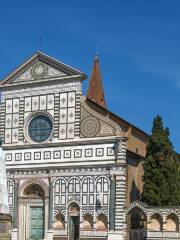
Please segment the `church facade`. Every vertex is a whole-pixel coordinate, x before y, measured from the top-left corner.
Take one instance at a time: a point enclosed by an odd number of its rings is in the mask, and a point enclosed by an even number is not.
[[[142,191],[143,160],[146,152],[146,144],[148,135],[136,127],[112,113],[106,109],[98,57],[95,58],[87,96],[82,95],[82,83],[87,77],[83,72],[54,59],[38,51],[3,80],[0,85],[1,95],[0,136],[3,142],[3,148],[5,155],[8,183],[10,213],[12,217],[12,240],[36,240],[45,239],[49,240],[108,239],[117,240],[128,238],[128,222],[127,217],[133,208],[138,208],[147,213],[146,207],[137,201]]]

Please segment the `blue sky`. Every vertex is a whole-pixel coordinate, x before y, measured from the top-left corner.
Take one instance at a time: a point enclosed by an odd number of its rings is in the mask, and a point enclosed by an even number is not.
[[[165,125],[169,127],[171,134],[171,139],[176,150],[180,152],[180,112],[179,108],[180,96],[180,1],[176,0],[153,0],[149,1],[141,0],[129,0],[125,1],[121,0],[88,0],[84,1],[44,0],[37,0],[25,1],[20,0],[12,1],[9,0],[5,1],[1,1],[0,14],[0,80],[36,51],[41,50],[47,54],[56,58],[72,66],[83,70],[86,74],[90,75],[97,42],[102,74],[104,83],[105,93],[108,108],[115,113],[150,134],[153,119],[155,115],[160,114],[163,118]],[[42,38],[42,47],[40,48],[39,39]],[[84,93],[87,86],[87,80],[84,84]]]

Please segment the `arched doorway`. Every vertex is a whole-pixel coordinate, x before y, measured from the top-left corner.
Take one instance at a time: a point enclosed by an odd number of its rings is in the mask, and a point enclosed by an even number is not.
[[[78,240],[79,238],[79,233],[80,217],[80,210],[78,204],[73,202],[73,203],[70,204],[68,210],[68,232],[69,240]]]
[[[33,184],[28,185],[25,189],[23,193],[23,199],[26,205],[25,218],[26,225],[25,226],[25,239],[32,240],[39,240],[44,239],[44,207],[45,193],[43,188],[38,184],[33,183]]]
[[[129,212],[128,219],[128,240],[145,240],[146,238],[147,220],[145,213],[140,208],[136,207],[135,207]]]

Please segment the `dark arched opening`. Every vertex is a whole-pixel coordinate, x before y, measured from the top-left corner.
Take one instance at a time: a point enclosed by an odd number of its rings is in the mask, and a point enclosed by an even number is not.
[[[136,207],[132,209],[128,215],[128,240],[145,240],[146,238],[147,220],[147,218],[145,214],[142,209]]]
[[[76,203],[74,202],[70,204],[68,208],[68,230],[69,240],[78,240],[79,238],[79,233],[80,217],[79,219],[80,213],[79,215],[80,210],[79,205]]]

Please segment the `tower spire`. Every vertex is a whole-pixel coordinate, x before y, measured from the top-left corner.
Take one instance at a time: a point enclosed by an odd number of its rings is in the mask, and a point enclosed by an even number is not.
[[[87,98],[95,102],[101,106],[105,108],[106,107],[104,93],[102,80],[100,70],[99,62],[99,58],[97,54],[96,54],[94,59],[94,63],[92,72],[90,80],[89,85],[86,96],[87,96]]]

